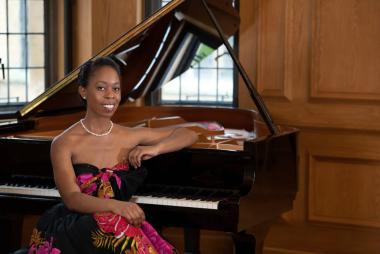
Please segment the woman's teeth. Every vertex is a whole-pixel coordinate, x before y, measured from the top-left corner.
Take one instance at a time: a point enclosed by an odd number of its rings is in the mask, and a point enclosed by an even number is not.
[[[112,110],[113,109],[115,105],[109,104],[105,105],[102,105],[107,109]]]

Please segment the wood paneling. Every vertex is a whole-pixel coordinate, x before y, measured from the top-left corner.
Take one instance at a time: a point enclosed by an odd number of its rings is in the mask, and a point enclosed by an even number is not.
[[[303,159],[300,168],[303,178],[298,179],[303,183],[307,198],[303,201],[307,206],[307,220],[330,222],[342,224],[352,224],[365,226],[378,227],[380,219],[380,137],[376,132],[368,133],[344,131],[340,130],[315,130],[304,130],[300,136],[301,140],[300,147],[300,155]]]
[[[98,52],[106,46],[114,41],[118,38],[123,34],[129,31],[132,27],[136,25],[139,17],[138,12],[138,7],[141,3],[141,0],[129,0],[125,1],[115,0],[92,0],[92,27],[93,31],[94,31],[92,35],[93,39],[93,46],[92,50],[94,54]]]
[[[122,1],[116,0],[75,0],[73,6],[73,26],[74,30],[73,39],[73,51],[74,66],[78,66],[96,54],[123,34],[127,32],[142,20],[142,1],[138,0],[126,0]]]
[[[352,239],[359,237],[362,244],[354,249],[362,253],[378,253],[378,245],[375,240],[380,231],[380,137],[380,105],[378,100],[380,96],[380,0],[241,0],[240,59],[263,97],[275,122],[279,124],[298,126],[301,130],[298,141],[299,147],[298,191],[293,210],[283,216],[286,222],[272,229],[266,244],[266,253],[352,253]],[[254,108],[254,105],[240,79],[239,94],[239,106],[243,108]],[[311,232],[317,232],[316,240]],[[339,236],[331,237],[338,232]],[[316,222],[320,228],[315,228]]]
[[[72,21],[73,25],[72,29],[73,33],[73,68],[74,68],[82,64],[92,56],[92,38],[92,25],[91,0],[77,0],[73,2],[72,8],[73,14]]]
[[[371,160],[333,157],[332,155],[322,156],[311,155],[309,159],[310,163],[309,172],[309,220],[313,221],[339,223],[340,224],[347,224],[364,225],[376,227],[380,227],[380,160]]]
[[[312,65],[312,73],[311,98],[357,99],[366,100],[380,100],[380,53],[379,49],[380,41],[380,1],[376,0],[356,1],[358,0],[332,0],[328,1],[318,0],[314,0],[312,47],[313,54]]]
[[[285,84],[285,53],[286,55],[285,46],[286,32],[285,34],[286,15],[288,10],[286,1],[270,0],[261,0],[258,5],[260,15],[259,16],[259,44],[258,57],[259,61],[258,70],[258,83],[257,87],[259,92],[263,95],[268,97],[270,96],[290,99],[291,93],[291,87]],[[271,74],[276,73],[276,76]]]
[[[258,10],[258,0],[254,0],[250,1],[245,0],[240,2],[240,15],[241,17],[239,31],[239,59],[248,75],[255,84],[257,81],[257,71],[258,39],[256,35],[258,34],[258,24],[257,19],[259,11]],[[247,105],[251,101],[249,93],[240,76],[239,77],[239,81],[238,96],[239,106]],[[242,49],[242,44],[244,46]]]

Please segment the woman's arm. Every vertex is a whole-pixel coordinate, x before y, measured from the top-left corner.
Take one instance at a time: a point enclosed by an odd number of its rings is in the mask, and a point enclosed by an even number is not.
[[[187,147],[193,144],[197,141],[198,137],[196,133],[192,131],[185,128],[160,128],[156,129],[148,128],[143,128],[136,131],[136,135],[138,136],[139,146],[133,149],[129,154],[129,160],[132,165],[136,167],[141,166],[141,160],[146,160],[158,155],[161,154],[179,150],[185,147]]]
[[[81,213],[112,212],[118,214],[126,218],[132,225],[139,226],[145,219],[145,215],[141,208],[136,204],[131,202],[127,202],[110,199],[103,199],[95,197],[82,193],[77,183],[71,160],[71,154],[68,143],[59,138],[53,141],[51,147],[51,158],[54,174],[54,179],[63,201],[70,210],[76,211]]]

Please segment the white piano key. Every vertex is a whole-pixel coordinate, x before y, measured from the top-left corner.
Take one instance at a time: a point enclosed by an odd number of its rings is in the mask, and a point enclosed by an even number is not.
[[[9,186],[7,185],[0,185],[0,193],[18,194],[25,195],[34,196],[53,197],[60,197],[60,195],[57,189],[54,188],[52,189],[39,188],[27,187]]]
[[[212,201],[192,200],[188,200],[184,198],[180,199],[170,198],[161,197],[143,196],[136,196],[136,195],[132,197],[132,201],[137,203],[140,204],[152,204],[168,206],[183,207],[196,208],[217,210],[218,208],[219,201]]]
[[[154,197],[152,196],[143,196],[133,195],[130,201],[140,204],[160,205],[165,206],[182,207],[195,208],[206,209],[210,209],[217,210],[218,208],[219,201],[214,201],[194,200],[183,198]],[[0,185],[0,193],[9,194],[16,194],[32,196],[51,197],[61,197],[57,189],[52,189],[29,187],[24,187],[4,185]]]

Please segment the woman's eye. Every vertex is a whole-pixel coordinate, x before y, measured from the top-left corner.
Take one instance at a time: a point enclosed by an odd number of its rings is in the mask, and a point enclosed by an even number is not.
[[[106,89],[103,87],[97,87],[98,92],[99,91],[102,91]]]
[[[119,92],[120,91],[120,87],[115,87],[114,90],[115,92]]]

